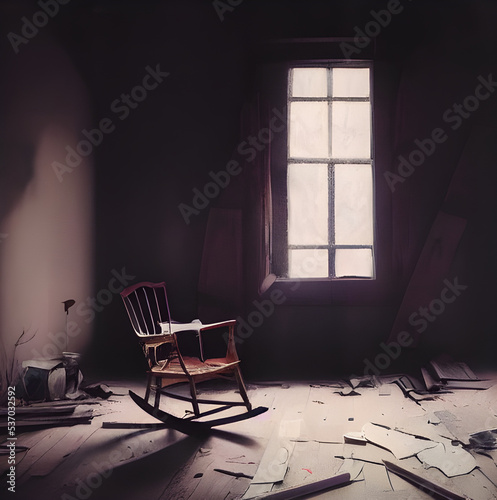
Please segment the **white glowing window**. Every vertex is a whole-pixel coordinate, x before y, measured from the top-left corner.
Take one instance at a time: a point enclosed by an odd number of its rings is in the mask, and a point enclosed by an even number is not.
[[[372,146],[371,76],[369,67],[330,66],[294,67],[289,70],[288,103],[287,218],[287,232],[288,278],[374,278],[374,184]]]

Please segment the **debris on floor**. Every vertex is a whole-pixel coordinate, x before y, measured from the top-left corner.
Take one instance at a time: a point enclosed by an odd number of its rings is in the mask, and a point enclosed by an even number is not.
[[[151,458],[149,464],[161,463],[163,473],[147,477],[147,497],[152,500],[222,498],[228,500],[256,498],[289,498],[309,488],[326,485],[326,480],[349,474],[342,486],[316,492],[328,500],[407,500],[412,498],[429,500],[434,493],[453,499],[497,500],[497,377],[488,378],[494,384],[487,390],[435,391],[418,400],[408,396],[395,380],[405,380],[402,375],[377,377],[373,386],[359,384],[353,389],[362,397],[344,398],[335,392],[342,383],[333,381],[317,384],[299,383],[248,386],[252,405],[266,405],[268,411],[251,419],[234,423],[201,437],[190,437],[176,430],[155,428],[131,429],[104,429],[98,424],[114,412],[116,421],[154,423],[153,419],[126,397],[91,400],[86,401],[99,404],[100,416],[94,416],[91,425],[49,428],[20,434],[16,445],[20,487],[33,494],[41,484],[30,479],[51,481],[55,498],[65,493],[74,497],[78,478],[93,477],[93,464],[109,461],[111,451],[118,459],[111,461],[114,473],[105,479],[106,487],[92,492],[95,499],[107,498],[103,495],[118,486],[122,500],[140,497],[140,482],[130,483],[124,490],[120,483],[152,454],[161,453]],[[68,418],[88,407],[68,401],[59,401],[19,408],[17,419],[39,418],[39,412],[51,412],[50,418]],[[167,402],[173,412],[184,403],[177,399]],[[125,390],[106,382],[108,390],[116,394]],[[388,397],[379,396],[385,385],[391,389]],[[56,477],[66,477],[65,484],[57,488]],[[5,442],[0,444],[0,455],[7,451]],[[209,384],[202,387],[204,394],[209,395]],[[412,382],[413,392],[419,389],[418,382]]]
[[[466,363],[454,361],[449,355],[442,355],[429,362],[427,366],[421,369],[424,380],[427,388],[432,391],[437,391],[441,389],[446,389],[450,390],[457,389],[467,389],[484,390],[489,388],[493,385],[493,381],[482,380],[478,377],[475,374]]]
[[[367,423],[362,428],[365,438],[369,441],[383,448],[387,449],[393,453],[398,460],[416,455],[422,451],[437,446],[436,442],[425,439],[421,439],[417,437],[375,424]]]
[[[104,399],[108,399],[112,395],[114,394],[106,384],[99,383],[95,383],[84,387],[81,389],[91,397],[96,397]]]
[[[20,407],[16,409],[16,413],[15,428],[18,433],[24,431],[42,428],[51,427],[71,426],[81,424],[90,424],[93,417],[93,413],[92,409],[87,409],[79,408],[75,405],[54,407],[48,406],[35,408],[25,407]],[[7,416],[0,416],[0,433],[6,433],[9,425]]]

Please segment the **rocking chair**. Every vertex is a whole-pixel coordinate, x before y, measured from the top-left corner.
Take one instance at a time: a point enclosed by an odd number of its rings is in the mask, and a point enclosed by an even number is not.
[[[239,366],[240,362],[236,351],[234,335],[236,320],[232,320],[209,324],[202,324],[198,319],[188,323],[179,323],[171,320],[165,283],[140,282],[125,289],[121,293],[130,321],[137,336],[149,365],[146,391],[144,400],[147,404],[152,389],[155,390],[154,410],[158,410],[161,394],[174,398],[191,402],[195,417],[202,416],[198,404],[225,405],[217,410],[211,410],[205,414],[210,413],[234,406],[245,406],[249,412],[251,407]],[[243,401],[233,402],[201,399],[197,398],[196,383],[216,378],[222,378],[228,376],[234,376]],[[224,357],[205,359],[204,354],[210,332],[220,328],[228,329],[225,335],[227,346]],[[184,332],[195,332],[198,343],[198,356],[186,356],[180,351],[181,337]],[[162,388],[184,382],[189,382],[190,397],[166,392]]]

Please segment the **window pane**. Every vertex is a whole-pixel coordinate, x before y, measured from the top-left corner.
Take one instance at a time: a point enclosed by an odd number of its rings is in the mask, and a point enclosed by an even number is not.
[[[335,194],[334,198],[335,220],[335,243],[351,245],[373,245],[373,229],[372,168],[370,164],[336,164],[335,169]]]
[[[290,249],[288,254],[289,260],[289,278],[296,278],[303,277],[310,278],[324,278],[328,277],[328,249]]]
[[[289,164],[288,169],[288,244],[293,245],[316,244],[328,244],[328,166],[323,164]]]
[[[373,277],[373,261],[371,249],[336,249],[335,256],[335,273],[336,277]]]
[[[292,73],[291,88],[291,97],[327,97],[327,68],[294,68]]]
[[[293,102],[289,104],[290,108],[289,154],[293,158],[324,158],[328,157],[328,103],[324,102]]]
[[[332,155],[336,158],[371,158],[370,136],[371,132],[370,102],[338,102],[334,101],[332,105]]]
[[[332,76],[332,93],[333,97],[369,97],[370,93],[369,86],[369,68],[334,68]]]

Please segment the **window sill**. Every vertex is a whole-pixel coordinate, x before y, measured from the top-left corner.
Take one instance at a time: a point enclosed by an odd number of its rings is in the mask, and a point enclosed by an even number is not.
[[[391,302],[392,297],[390,284],[376,278],[342,278],[338,279],[326,278],[312,278],[296,279],[275,277],[270,285],[260,295],[269,298],[275,290],[279,290],[285,298],[285,303],[289,305],[346,305],[350,306],[371,305],[386,305]]]

